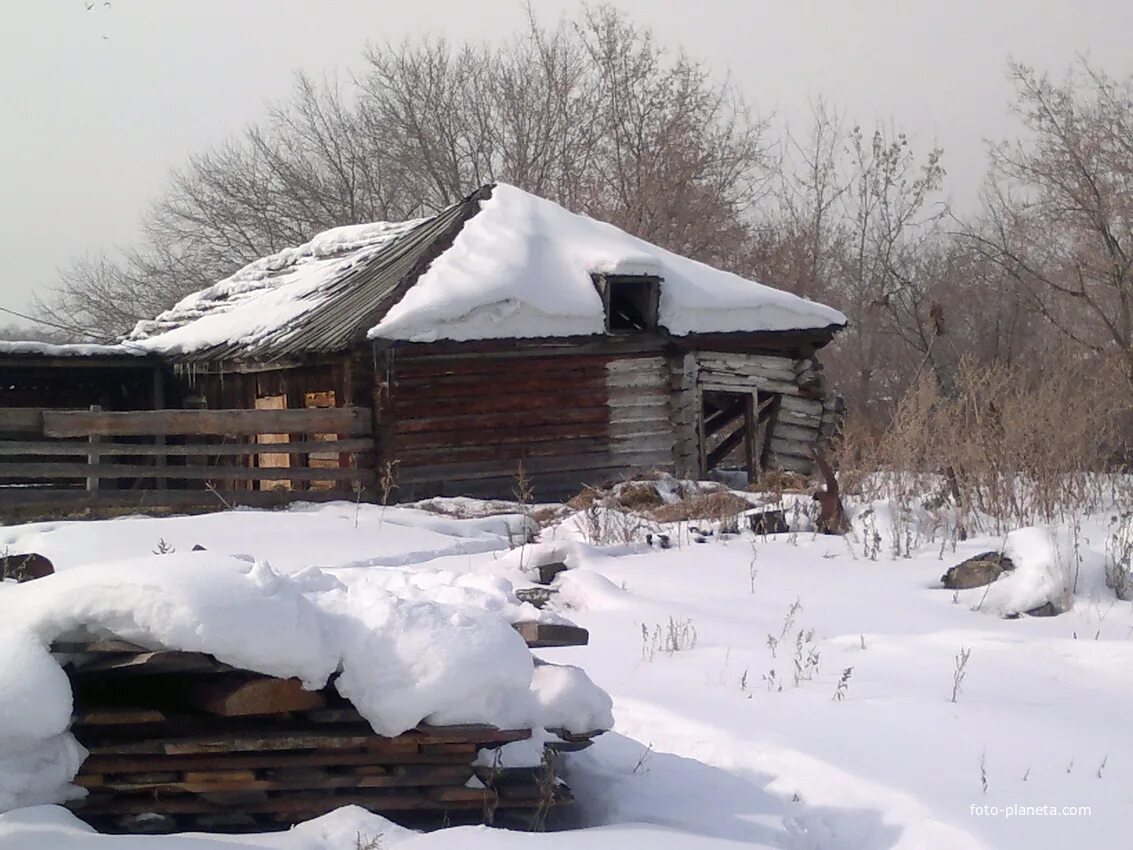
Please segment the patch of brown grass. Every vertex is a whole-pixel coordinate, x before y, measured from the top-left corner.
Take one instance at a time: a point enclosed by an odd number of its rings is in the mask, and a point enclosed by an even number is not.
[[[615,498],[616,504],[624,509],[636,512],[645,512],[663,505],[664,501],[654,485],[644,482],[632,482],[620,488],[617,492]]]
[[[805,492],[809,490],[811,485],[809,478],[801,473],[777,469],[764,471],[759,480],[746,489],[751,492],[772,492],[776,493],[793,492]]]
[[[677,502],[660,506],[650,511],[649,516],[655,521],[665,523],[693,520],[718,520],[733,517],[754,507],[747,499],[725,490],[700,494]]]
[[[545,527],[557,519],[560,513],[560,509],[550,506],[534,509],[531,515],[531,519],[541,527]]]
[[[585,486],[581,491],[566,502],[566,505],[571,509],[577,511],[582,511],[591,507],[595,502],[599,500],[602,494],[596,488],[589,486]]]

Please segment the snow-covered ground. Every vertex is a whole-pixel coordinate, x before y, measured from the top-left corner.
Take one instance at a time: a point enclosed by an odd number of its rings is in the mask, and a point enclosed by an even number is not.
[[[402,599],[438,598],[515,619],[510,587],[531,584],[531,564],[556,555],[572,568],[556,580],[555,613],[590,629],[590,647],[538,651],[547,661],[581,666],[613,699],[614,727],[589,750],[567,757],[567,778],[576,794],[579,830],[535,835],[471,827],[412,834],[360,809],[346,808],[282,834],[251,836],[106,837],[94,835],[61,807],[25,807],[0,814],[0,847],[165,850],[252,847],[286,850],[348,850],[380,836],[380,848],[530,848],[534,850],[733,847],[952,850],[995,848],[1127,847],[1133,822],[1133,603],[1117,601],[1103,579],[1108,517],[1087,518],[1076,537],[1063,527],[1014,535],[1006,544],[1020,566],[995,592],[942,590],[939,576],[963,558],[1005,545],[1002,536],[951,543],[921,529],[892,536],[885,505],[858,519],[852,537],[720,535],[700,537],[686,525],[670,528],[672,548],[588,542],[585,517],[568,518],[543,530],[542,543],[517,548],[519,517],[454,518],[412,508],[334,505],[275,512],[240,511],[194,517],[51,523],[0,528],[0,550],[41,552],[64,575],[27,584],[79,582],[85,566],[134,558],[140,584],[199,544],[213,557],[239,555],[270,563],[282,590],[311,586],[318,566],[357,599],[391,593]],[[1078,575],[1073,609],[1058,617],[1003,619],[1062,575]],[[174,548],[175,556],[150,554],[156,548]]]

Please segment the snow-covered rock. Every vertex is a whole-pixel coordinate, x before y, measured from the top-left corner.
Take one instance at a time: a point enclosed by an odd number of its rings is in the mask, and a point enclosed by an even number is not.
[[[1048,531],[1037,526],[1015,530],[1006,536],[1003,552],[1014,565],[1014,569],[1001,575],[998,579],[985,587],[967,591],[976,595],[976,609],[1010,617],[1026,613],[1041,615],[1062,613],[1074,605],[1071,590],[1072,577]]]

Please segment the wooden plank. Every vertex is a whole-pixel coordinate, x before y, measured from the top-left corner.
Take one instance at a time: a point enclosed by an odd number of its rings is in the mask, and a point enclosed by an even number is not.
[[[226,679],[218,681],[200,681],[188,683],[179,693],[180,699],[193,707],[217,716],[230,717],[276,714],[320,708],[325,706],[325,699],[321,693],[304,689],[299,679],[258,678],[254,679]]]
[[[89,641],[76,641],[56,640],[51,645],[51,651],[55,653],[97,653],[132,654],[152,651],[147,647],[117,639],[98,639]]]
[[[589,635],[586,629],[572,625],[550,624],[534,622],[523,622],[512,624],[531,648],[541,648],[579,646],[586,646],[589,641]]]
[[[611,406],[608,411],[608,419],[611,424],[648,422],[653,423],[667,430],[670,423],[669,410],[667,400],[633,405]]]
[[[101,776],[76,776],[75,784],[93,791],[106,791],[118,793],[185,793],[196,794],[216,792],[333,790],[344,788],[372,789],[381,788],[417,787],[441,788],[455,786],[460,788],[475,773],[470,765],[427,766],[404,773],[362,775],[351,773],[292,779],[257,779],[253,771],[229,772],[229,778],[222,772],[207,774],[205,779],[190,779],[191,774],[180,780],[143,782],[124,782]]]
[[[537,478],[551,473],[600,471],[612,468],[647,467],[671,460],[671,436],[664,445],[653,445],[645,451],[634,451],[638,440],[650,442],[669,435],[628,435],[611,440],[606,450],[582,455],[547,458],[523,458],[525,472]],[[519,459],[504,459],[474,463],[446,464],[438,458],[438,463],[409,466],[402,464],[399,481],[403,484],[437,480],[465,481],[513,477]]]
[[[784,395],[780,402],[780,406],[781,410],[792,410],[797,411],[815,416],[821,416],[824,408],[823,402],[818,400],[804,398],[794,395]]]
[[[235,457],[268,453],[301,454],[323,452],[346,453],[373,451],[374,444],[371,438],[352,438],[339,440],[295,441],[269,445],[200,443],[184,445],[156,445],[101,443],[99,449],[100,456],[178,457],[197,456]],[[86,456],[89,444],[62,440],[46,441],[15,441],[0,440],[0,456]]]
[[[793,440],[777,438],[774,434],[769,442],[771,451],[780,456],[787,455],[807,460],[811,460],[811,451],[813,444],[809,442],[805,443]]]
[[[402,447],[410,449],[495,445],[522,445],[527,443],[569,439],[603,438],[607,436],[608,422],[602,421],[533,427],[502,427],[478,433],[468,433],[453,431],[409,434],[396,434],[391,457],[398,457],[397,451]],[[520,422],[512,420],[514,425],[521,426]]]
[[[383,811],[439,808],[436,803],[421,793],[406,789],[389,793],[375,789],[367,793],[342,794],[330,796],[317,792],[311,796],[298,794],[272,799],[251,800],[240,804],[240,809],[243,813],[306,815],[325,813],[345,805],[357,805]],[[157,811],[163,814],[205,814],[218,812],[219,805],[197,797],[166,797],[157,801],[147,797],[135,798],[93,796],[72,802],[67,806],[84,816],[95,814],[125,815],[130,814],[144,814]]]
[[[171,410],[115,412],[65,411],[43,410],[43,432],[46,437],[107,436],[204,435],[248,435],[262,433],[331,433],[355,436],[369,433],[371,428],[371,413],[368,408],[316,408],[292,410]]]
[[[43,427],[43,411],[38,408],[6,408],[0,408],[0,433],[42,433]]]
[[[754,389],[786,395],[799,395],[800,389],[796,384],[769,380],[764,378],[737,378],[729,380],[722,376],[716,375],[709,377],[702,375],[698,381],[700,387],[707,391],[732,392],[749,392]]]
[[[472,357],[463,359],[441,356],[429,360],[400,357],[395,360],[397,380],[416,378],[430,378],[444,376],[498,375],[523,371],[530,373],[545,373],[558,370],[579,373],[590,369],[604,373],[607,365],[614,357],[610,353],[576,354],[568,351],[558,355],[535,354],[512,358],[488,356]]]
[[[772,437],[781,439],[794,441],[805,444],[814,444],[818,441],[819,429],[817,425],[813,427],[792,425],[785,423],[781,419],[773,424]]]
[[[257,770],[323,766],[341,768],[349,767],[433,764],[468,764],[467,753],[421,753],[415,747],[411,750],[391,751],[312,750],[272,752],[230,753],[223,752],[207,754],[184,755],[146,754],[93,754],[83,763],[82,772],[90,773],[118,774],[133,771],[168,770],[175,771],[199,770],[204,771],[219,771],[229,769]]]
[[[187,771],[182,775],[185,782],[205,783],[216,782],[247,781],[256,779],[256,772],[252,770],[243,770],[193,771]]]
[[[552,395],[557,391],[586,392],[602,391],[605,387],[605,370],[586,371],[564,370],[550,373],[504,372],[487,378],[480,376],[437,376],[429,378],[409,379],[395,375],[392,385],[392,399],[398,404],[416,401],[457,402],[464,399],[480,397],[488,389],[495,398]]]
[[[604,424],[611,414],[605,403],[605,399],[601,397],[595,405],[585,407],[561,406],[544,409],[534,408],[526,412],[508,412],[485,414],[463,415],[459,413],[438,417],[399,418],[394,425],[394,433],[398,435],[422,433],[447,433],[451,432],[472,433],[519,426],[527,428],[573,424]]]
[[[445,788],[430,788],[426,792],[430,798],[439,802],[448,803],[465,802],[489,804],[497,799],[497,792],[487,788],[447,787]]]
[[[699,362],[717,364],[727,367],[746,366],[776,370],[796,371],[798,362],[794,357],[731,352],[721,352],[706,351],[697,353],[696,357]]]
[[[84,726],[133,726],[163,722],[167,718],[162,712],[150,709],[108,709],[79,713],[73,719],[73,725]]]
[[[472,743],[479,744],[506,743],[530,739],[531,729],[504,729],[484,724],[471,724],[451,726],[432,726],[421,723],[414,732],[406,733],[414,737],[423,744],[446,743]]]
[[[213,672],[223,672],[232,670],[232,668],[203,653],[187,652],[154,651],[130,655],[120,655],[106,654],[75,665],[77,671],[83,674],[94,672],[139,675],[146,675],[162,673]]]
[[[578,386],[568,384],[556,387],[549,386],[541,392],[529,392],[521,394],[501,394],[492,386],[482,386],[478,395],[448,399],[441,399],[433,396],[417,395],[410,397],[395,395],[392,400],[392,409],[395,416],[416,419],[429,419],[478,414],[527,413],[546,410],[561,410],[565,407],[602,407],[606,405],[608,395],[604,386],[591,384]]]
[[[603,453],[609,445],[608,439],[587,439],[553,440],[524,444],[520,453],[510,452],[508,447],[496,445],[490,446],[477,445],[460,447],[447,447],[415,449],[401,449],[397,455],[402,469],[427,466],[490,461],[506,461],[514,467],[515,462],[522,457],[526,466],[530,459],[541,457],[555,457],[567,454],[576,456]]]
[[[480,748],[478,744],[473,743],[455,742],[441,742],[439,743],[425,743],[420,745],[422,752],[431,753],[458,754],[462,754],[466,756],[470,762]]]
[[[66,480],[95,476],[100,479],[132,478],[149,479],[161,477],[172,480],[293,481],[329,480],[338,481],[373,481],[373,470],[362,468],[313,469],[281,467],[207,466],[200,465],[160,467],[156,466],[124,463],[104,463],[92,464],[70,463],[0,462],[0,479],[17,478],[25,479]]]
[[[189,737],[123,742],[112,744],[96,744],[86,747],[92,755],[137,755],[141,754],[190,755],[235,752],[269,752],[303,750],[370,750],[376,752],[395,752],[416,751],[419,744],[411,739],[389,739],[367,734],[346,734],[310,731],[298,733],[268,733]]]
[[[701,352],[696,355],[699,367],[731,371],[739,371],[771,373],[778,372],[792,375],[797,374],[799,361],[792,358],[750,354]]]
[[[772,453],[770,466],[793,472],[797,472],[804,475],[810,475],[813,471],[813,461],[809,459],[805,458],[788,455],[781,455]]]
[[[776,415],[777,422],[789,425],[818,429],[821,424],[821,419],[819,416],[794,410],[780,408]]]

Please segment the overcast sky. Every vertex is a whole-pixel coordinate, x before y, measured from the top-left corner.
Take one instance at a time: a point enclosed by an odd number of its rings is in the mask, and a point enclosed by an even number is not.
[[[96,0],[88,12],[85,0],[2,0],[0,50],[0,306],[24,310],[33,291],[51,281],[55,268],[77,254],[131,241],[146,203],[161,190],[168,172],[192,152],[222,140],[261,116],[266,102],[286,97],[296,68],[319,74],[356,67],[365,42],[403,39],[430,32],[477,41],[498,38],[523,25],[522,0],[111,0]],[[1060,73],[1078,52],[1114,74],[1133,73],[1133,3],[1128,0],[641,0],[615,0],[614,4],[655,29],[664,43],[680,46],[734,79],[758,110],[801,122],[811,98],[821,93],[861,123],[892,119],[910,131],[919,150],[942,144],[951,194],[960,204],[970,203],[984,168],[983,138],[1002,136],[1010,127],[1005,109],[1011,95],[1003,74],[1009,56]],[[548,23],[579,6],[578,0],[535,0],[537,12]]]

